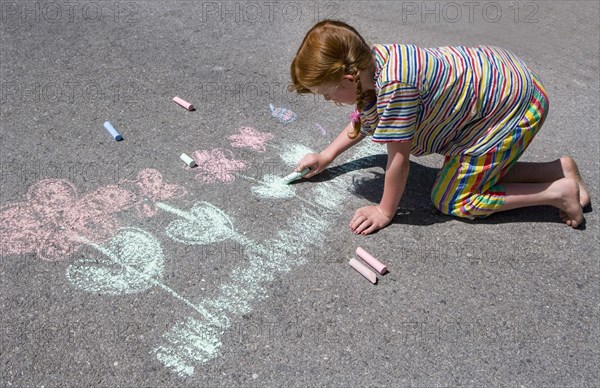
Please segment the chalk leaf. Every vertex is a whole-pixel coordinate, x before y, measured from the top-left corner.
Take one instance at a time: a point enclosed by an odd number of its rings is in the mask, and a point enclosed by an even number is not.
[[[112,240],[105,245],[91,244],[102,254],[100,258],[83,258],[72,264],[67,270],[67,277],[74,286],[89,292],[114,295],[141,292],[155,285],[161,280],[163,272],[164,257],[159,241],[151,234],[139,228],[122,228]]]
[[[227,214],[217,207],[207,202],[197,202],[193,206],[185,215],[185,219],[179,219],[174,221],[169,224],[166,230],[166,234],[175,241],[190,245],[204,245],[225,240],[231,238],[235,233],[232,223]]]

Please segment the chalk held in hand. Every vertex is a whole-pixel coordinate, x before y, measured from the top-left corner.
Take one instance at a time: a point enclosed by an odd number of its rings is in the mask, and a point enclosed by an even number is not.
[[[382,263],[363,249],[364,248],[358,247],[356,250],[356,254],[372,267],[378,272],[383,275],[387,270],[387,266]]]
[[[376,274],[369,269],[364,265],[354,258],[352,258],[349,262],[350,266],[351,266],[360,273],[366,278],[374,284],[376,283],[377,279]]]
[[[190,111],[194,110],[194,108],[192,104],[176,96],[176,97],[173,98],[173,101],[186,109]]]
[[[196,164],[193,158],[184,153],[182,153],[180,157],[180,159],[190,167],[194,167]]]
[[[107,130],[116,141],[120,141],[122,140],[122,136],[120,135],[109,121],[106,121],[104,124],[105,129]]]
[[[288,175],[282,179],[286,184],[288,184],[295,180],[299,179],[309,172],[311,170],[308,168],[304,168],[302,171],[298,172],[294,172]]]

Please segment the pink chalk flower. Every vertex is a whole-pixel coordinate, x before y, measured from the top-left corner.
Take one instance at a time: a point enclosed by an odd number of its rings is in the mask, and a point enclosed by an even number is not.
[[[162,200],[166,200],[183,197],[187,194],[187,190],[182,186],[174,184],[167,184],[163,182],[163,176],[158,170],[147,168],[138,173],[137,178],[135,182],[138,186],[140,197],[141,200],[135,205],[139,218],[151,217],[157,214],[156,202]]]
[[[84,241],[102,242],[112,237],[120,226],[112,214],[132,206],[135,202],[135,194],[115,186],[107,186],[82,196],[78,195],[74,186],[67,181],[56,179],[46,179],[36,183],[29,188],[27,195],[27,201],[0,206],[0,250],[7,254],[35,253],[41,260],[54,261],[63,260],[77,251]]]
[[[228,137],[231,143],[231,147],[242,148],[247,147],[260,152],[265,152],[266,150],[265,143],[270,140],[274,139],[274,135],[266,132],[261,132],[251,127],[241,127],[239,130],[239,134],[232,135]]]
[[[196,179],[202,180],[203,182],[212,183],[219,181],[226,183],[232,183],[235,179],[233,172],[246,169],[247,165],[244,161],[234,159],[233,154],[231,151],[224,149],[214,149],[210,151],[204,150],[199,150],[194,152],[194,159],[197,164],[196,171],[197,169]]]
[[[57,179],[47,179],[39,181],[29,188],[26,201],[0,206],[0,252],[7,254],[16,254],[35,253],[41,260],[54,261],[63,260],[76,253],[85,242],[102,243],[115,236],[121,226],[114,213],[135,207],[141,217],[150,217],[157,213],[155,202],[180,197],[186,194],[186,189],[178,185],[164,183],[163,178],[159,171],[152,169],[145,169],[140,172],[134,181],[123,180],[119,183],[135,183],[139,193],[114,185],[108,185],[82,195],[78,194],[76,189],[69,181]]]

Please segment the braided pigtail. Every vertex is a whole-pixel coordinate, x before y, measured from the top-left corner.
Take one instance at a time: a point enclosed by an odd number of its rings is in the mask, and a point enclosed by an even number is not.
[[[362,123],[361,124],[360,112],[362,111],[363,105],[362,92],[362,88],[360,80],[360,71],[354,67],[351,71],[351,75],[353,75],[355,81],[356,89],[356,111],[357,115],[355,119],[353,116],[353,133],[348,133],[348,137],[351,139],[355,139],[359,135]]]
[[[350,74],[354,76],[356,87],[356,119],[352,119],[353,125],[353,132],[348,134],[349,139],[355,139],[359,135],[362,125],[362,121],[360,117],[360,113],[364,110],[365,106],[370,106],[376,99],[376,94],[374,90],[368,90],[364,92],[362,90],[362,86],[360,80],[360,71],[353,65],[350,70]]]

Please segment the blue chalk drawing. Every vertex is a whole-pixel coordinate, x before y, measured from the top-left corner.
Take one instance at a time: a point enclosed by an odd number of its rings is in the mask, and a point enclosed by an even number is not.
[[[279,122],[284,124],[289,123],[290,123],[296,120],[297,116],[294,112],[288,109],[281,107],[276,107],[272,104],[269,104],[272,116],[276,118]]]
[[[285,144],[283,149],[283,153],[279,155],[286,165],[290,167],[295,167],[302,158],[307,154],[311,153],[315,153],[315,151],[303,145],[297,144]]]
[[[161,280],[163,273],[164,256],[160,245],[157,239],[149,233],[141,229],[135,228],[122,228],[112,240],[105,246],[94,243],[88,244],[104,255],[107,260],[98,262],[94,259],[80,259],[67,268],[67,277],[71,284],[88,292],[117,295],[140,292],[158,284]]]
[[[196,202],[189,211],[184,211],[173,207],[164,203],[157,203],[158,207],[163,210],[179,216],[181,219],[173,221],[169,224],[166,230],[166,234],[172,239],[181,243],[192,245],[205,245],[229,239],[244,239],[244,236],[239,236],[235,233],[232,222],[229,218],[222,210],[207,202]]]
[[[290,198],[295,196],[295,192],[294,188],[290,185],[283,181],[281,177],[273,175],[265,175],[259,185],[251,188],[252,192],[259,197],[264,198]]]
[[[87,292],[111,295],[117,295],[135,293],[144,291],[153,286],[157,286],[164,290],[196,311],[206,319],[212,322],[218,321],[204,310],[198,307],[169,287],[162,283],[164,256],[159,241],[151,234],[143,229],[135,228],[121,228],[115,237],[106,246],[81,239],[85,243],[102,253],[105,260],[100,261],[96,259],[84,258],[77,261],[67,268],[66,277],[72,285]]]
[[[189,245],[207,245],[230,239],[242,246],[246,262],[232,271],[229,280],[219,286],[217,295],[194,302],[182,296],[163,283],[163,269],[165,258],[159,241],[151,234],[139,228],[122,228],[107,244],[99,244],[80,238],[84,242],[102,254],[102,260],[87,258],[79,259],[67,269],[67,278],[72,285],[85,291],[110,295],[118,295],[142,292],[152,287],[159,287],[197,312],[199,316],[188,316],[177,322],[166,332],[151,352],[163,365],[181,377],[192,376],[197,368],[217,357],[222,346],[222,339],[232,321],[251,311],[253,302],[267,298],[266,285],[279,273],[286,273],[308,261],[311,255],[318,251],[322,244],[322,237],[333,225],[323,217],[324,212],[337,208],[345,201],[346,191],[350,184],[347,180],[337,179],[313,187],[310,202],[296,195],[292,185],[285,185],[292,197],[300,200],[311,207],[296,204],[291,208],[294,212],[289,221],[271,239],[258,243],[237,232],[229,215],[223,210],[208,202],[197,202],[188,210],[182,210],[161,202],[156,202],[156,207],[179,218],[167,225],[166,233],[172,240]],[[306,149],[301,146],[291,146],[287,148],[293,155],[282,156],[288,164]],[[259,184],[251,190],[257,195],[263,195],[259,187],[268,187],[272,180],[267,176],[261,181],[246,177]],[[359,147],[357,153],[363,155],[372,151],[371,147],[363,149]],[[351,175],[357,173],[347,166],[341,169]],[[276,177],[280,183],[282,177]]]
[[[222,343],[221,339],[228,329],[228,323],[252,310],[252,303],[268,297],[264,284],[273,280],[277,273],[286,273],[308,261],[311,252],[318,251],[322,244],[322,237],[333,225],[323,217],[323,211],[338,208],[346,199],[349,181],[340,179],[321,183],[313,189],[313,209],[302,206],[295,206],[292,221],[278,231],[274,237],[260,244],[246,238],[239,239],[249,263],[233,270],[228,281],[218,287],[220,295],[202,300],[197,304],[213,319],[204,321],[189,317],[177,323],[163,335],[162,343],[155,347],[152,352],[162,364],[181,377],[193,376],[197,368],[219,356]],[[220,219],[215,225],[227,225],[230,235],[236,236],[229,218],[225,212],[212,205],[204,203],[214,210],[214,219]],[[362,154],[370,152],[359,146],[356,152]],[[351,176],[358,173],[349,168],[343,168]],[[187,242],[208,240],[188,238]],[[366,166],[365,161],[352,163]]]
[[[277,272],[289,272],[293,267],[303,264],[310,251],[320,245],[320,238],[330,225],[321,218],[318,212],[301,207],[301,213],[288,228],[278,232],[275,238],[259,244],[248,239],[244,245],[245,253],[249,262],[247,266],[236,268],[232,273],[229,281],[219,287],[220,294],[216,298],[203,300],[199,304],[214,317],[219,317],[219,324],[192,319],[186,319],[177,323],[163,335],[163,343],[156,347],[153,351],[157,359],[181,377],[194,375],[195,368],[213,359],[217,356],[222,345],[221,338],[228,328],[221,322],[228,322],[235,318],[247,313],[252,309],[251,302],[268,297],[264,284],[273,280]]]

